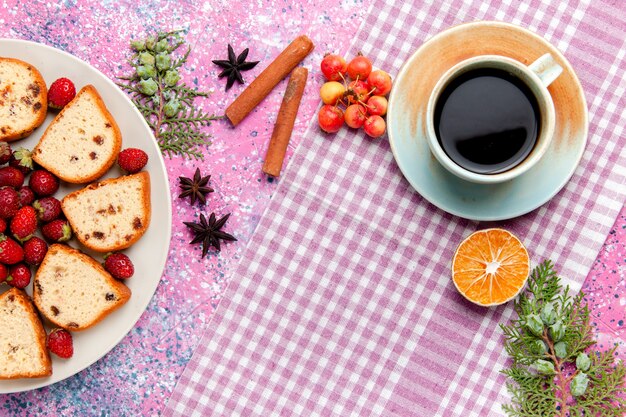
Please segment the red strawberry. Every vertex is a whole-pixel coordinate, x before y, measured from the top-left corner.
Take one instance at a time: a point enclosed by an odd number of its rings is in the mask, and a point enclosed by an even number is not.
[[[59,200],[52,196],[48,196],[37,200],[33,204],[33,206],[37,212],[37,215],[40,220],[45,223],[49,222],[57,218],[61,215],[61,205]]]
[[[10,160],[12,153],[12,151],[10,145],[6,142],[0,141],[0,165],[6,164]]]
[[[32,205],[35,199],[35,195],[33,191],[27,186],[22,186],[18,191],[19,204],[21,208],[22,207]]]
[[[19,208],[19,197],[18,192],[14,189],[10,187],[0,187],[0,218],[7,219],[13,217]]]
[[[124,170],[131,174],[141,171],[148,162],[148,157],[146,153],[142,150],[137,148],[127,148],[120,152],[118,156],[118,165]]]
[[[48,106],[55,109],[61,109],[66,105],[75,97],[76,93],[75,87],[72,81],[67,78],[62,77],[56,80],[51,84],[48,93]]]
[[[30,238],[34,234],[37,229],[37,218],[35,210],[32,206],[25,206],[20,208],[10,222],[10,228],[11,232],[16,239],[22,242]]]
[[[8,271],[7,267],[3,264],[0,263],[0,284],[4,282],[8,276]]]
[[[42,226],[41,231],[44,237],[48,240],[54,242],[64,242],[69,240],[72,235],[72,231],[70,226],[67,220],[60,219],[56,219]]]
[[[134,272],[134,267],[132,262],[126,254],[120,253],[113,253],[105,256],[104,268],[114,277],[118,279],[124,280],[129,278],[133,276]]]
[[[6,231],[7,227],[7,223],[4,219],[0,218],[0,234],[2,234]]]
[[[43,260],[48,250],[48,246],[46,242],[42,239],[36,236],[33,236],[23,244],[24,256],[24,261],[28,264],[34,266],[39,265]]]
[[[24,174],[18,169],[9,165],[4,167],[0,168],[0,186],[9,186],[16,189],[20,188],[24,182]]]
[[[25,148],[20,148],[14,151],[9,161],[9,165],[18,169],[25,175],[31,172],[34,168],[34,163],[32,159],[32,155],[31,151]]]
[[[48,171],[41,169],[32,172],[29,181],[29,185],[32,190],[39,196],[48,196],[54,194],[58,190],[59,186],[59,182],[58,178]]]
[[[21,262],[13,265],[9,268],[9,274],[7,278],[6,277],[6,282],[10,285],[17,288],[24,288],[29,285],[32,276],[30,268],[25,263]]]
[[[24,257],[24,253],[22,248],[16,241],[9,237],[3,234],[0,234],[0,263],[7,265],[12,265],[22,261]]]
[[[73,357],[73,341],[71,333],[64,329],[58,328],[54,329],[48,334],[46,343],[48,350],[61,358],[67,359]]]

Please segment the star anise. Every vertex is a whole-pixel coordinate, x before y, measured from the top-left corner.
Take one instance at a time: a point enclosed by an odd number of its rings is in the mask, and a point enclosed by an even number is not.
[[[218,220],[216,218],[215,213],[211,213],[208,222],[204,214],[200,214],[200,223],[190,222],[183,222],[187,227],[191,228],[196,237],[189,243],[192,244],[202,242],[202,259],[206,255],[210,246],[214,246],[220,252],[220,239],[226,241],[236,241],[237,239],[230,234],[220,230],[225,224],[231,214],[229,213]]]
[[[211,175],[205,176],[203,177],[200,172],[199,168],[197,168],[192,179],[181,176],[179,179],[179,185],[183,192],[177,197],[182,198],[190,197],[192,206],[196,201],[200,201],[202,204],[206,204],[206,195],[207,195],[215,190],[207,185]]]
[[[242,84],[245,83],[240,72],[249,70],[255,67],[259,61],[247,62],[245,60],[249,52],[249,48],[244,49],[237,57],[232,47],[229,43],[228,46],[228,60],[213,60],[212,62],[224,69],[218,76],[220,78],[228,76],[225,91],[228,91],[233,85],[235,80]]]

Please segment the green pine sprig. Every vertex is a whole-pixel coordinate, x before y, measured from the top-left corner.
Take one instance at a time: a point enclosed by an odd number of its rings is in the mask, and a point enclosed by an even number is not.
[[[507,325],[501,324],[505,339],[505,349],[511,359],[511,366],[501,371],[510,378],[506,385],[511,395],[511,403],[502,406],[508,416],[523,417],[580,417],[584,416],[603,417],[622,417],[626,411],[626,390],[625,385],[626,367],[622,361],[614,362],[615,347],[605,352],[588,353],[595,344],[589,320],[589,309],[583,301],[584,295],[581,291],[575,296],[569,296],[569,286],[563,288],[551,261],[547,260],[534,269],[528,281],[528,288],[519,297],[513,306],[519,318],[513,320]]]
[[[208,93],[192,89],[180,80],[179,69],[186,63],[192,48],[188,46],[182,54],[176,51],[185,44],[178,31],[158,33],[146,39],[130,42],[134,53],[129,62],[135,71],[132,75],[119,78],[122,82],[117,85],[128,93],[131,99],[143,116],[151,129],[162,152],[170,157],[177,155],[197,159],[203,159],[202,147],[210,145],[210,135],[203,129],[219,118],[194,107],[194,100],[198,97],[207,97]]]

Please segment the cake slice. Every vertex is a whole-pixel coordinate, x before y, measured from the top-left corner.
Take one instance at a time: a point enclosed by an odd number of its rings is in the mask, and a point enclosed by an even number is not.
[[[0,379],[31,378],[48,376],[52,374],[51,360],[46,345],[46,333],[28,295],[23,290],[12,288],[0,295],[0,346]]]
[[[35,67],[23,61],[11,58],[0,57],[0,141],[14,141],[27,136],[44,122],[47,112],[47,89],[44,78]]]
[[[55,325],[71,331],[83,330],[89,328],[126,303],[130,297],[131,291],[126,285],[115,279],[95,260],[85,253],[63,244],[52,244],[49,249],[35,275],[33,287],[33,299],[38,310],[45,318]]]
[[[120,129],[105,105],[95,87],[88,85],[81,89],[73,100],[64,107],[47,128],[39,142],[33,150],[33,159],[39,164],[63,180],[72,183],[82,184],[94,181],[103,175],[115,161],[120,150],[122,141]]]
[[[82,244],[95,251],[102,252],[116,251],[129,247],[143,235],[149,224],[151,215],[150,192],[150,178],[147,172],[143,171],[136,174],[109,179],[96,183],[66,195],[61,202],[63,212],[68,220],[75,235]]]

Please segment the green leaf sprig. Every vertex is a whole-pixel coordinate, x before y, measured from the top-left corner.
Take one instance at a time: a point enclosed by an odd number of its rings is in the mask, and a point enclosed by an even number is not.
[[[588,353],[595,343],[589,321],[589,309],[583,302],[584,293],[580,292],[574,297],[569,296],[569,287],[563,288],[551,261],[547,260],[534,269],[529,279],[527,290],[519,296],[513,307],[519,316],[507,325],[500,324],[505,336],[505,348],[512,361],[511,367],[501,371],[510,378],[507,387],[512,396],[512,402],[502,406],[508,416],[531,417],[578,417],[583,416],[606,417],[624,416],[626,412],[626,390],[624,386],[626,371],[623,361],[614,364],[615,347],[605,352]]]
[[[181,79],[179,70],[186,62],[191,51],[188,45],[184,53],[177,53],[178,49],[185,44],[178,31],[158,33],[145,39],[132,41],[131,46],[134,52],[128,63],[136,70],[132,75],[118,78],[124,81],[117,85],[128,93],[152,130],[162,152],[170,157],[177,155],[197,159],[203,159],[201,147],[209,145],[211,136],[201,129],[219,118],[194,107],[195,98],[208,96],[208,93],[189,88]]]

